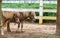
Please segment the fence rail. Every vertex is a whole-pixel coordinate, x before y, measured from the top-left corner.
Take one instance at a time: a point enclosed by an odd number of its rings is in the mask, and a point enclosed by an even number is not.
[[[29,1],[25,1],[27,2],[21,1],[2,1],[2,3],[39,3],[39,1],[31,1],[33,2]]]
[[[2,11],[18,11],[16,12],[23,11],[34,11],[39,12],[41,10],[37,9],[28,9],[16,8],[2,8]],[[46,9],[42,11],[45,12],[57,12],[57,10],[55,9],[50,10],[52,9]]]
[[[58,9],[44,9],[43,12],[55,12],[56,14],[57,10]]]
[[[41,3],[38,1],[26,1],[28,2],[22,1],[2,1],[2,3]],[[43,1],[44,4],[57,4],[57,1]]]
[[[56,20],[56,17],[47,16],[43,16],[42,19],[51,20]],[[39,16],[35,16],[35,19],[39,19]]]
[[[28,9],[16,8],[2,8],[2,11],[18,11],[16,12],[23,11],[37,11],[38,13],[39,9]]]

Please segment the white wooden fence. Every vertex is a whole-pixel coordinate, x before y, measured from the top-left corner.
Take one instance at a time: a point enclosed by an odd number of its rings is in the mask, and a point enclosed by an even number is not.
[[[49,11],[47,12],[56,12],[56,10],[51,11],[53,10],[43,10],[43,4],[43,3],[52,4],[57,4],[57,1],[49,1],[51,2],[47,1],[40,0],[35,2],[33,1],[25,2],[28,3],[39,3],[40,5],[39,9],[27,9],[15,8],[2,8],[2,11],[38,11],[39,13],[39,18],[38,16],[39,21],[39,25],[40,24],[44,23],[42,22],[43,18],[42,19],[43,15],[43,11],[45,12]],[[2,1],[2,3],[26,3],[23,1]],[[37,18],[37,17],[36,16],[36,18]],[[55,19],[56,19],[56,18],[55,17]]]

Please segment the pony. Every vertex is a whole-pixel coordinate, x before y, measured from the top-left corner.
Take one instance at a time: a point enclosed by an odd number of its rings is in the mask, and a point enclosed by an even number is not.
[[[24,11],[26,12],[19,12],[20,16],[16,16],[18,15],[14,16],[16,17],[15,21],[16,20],[18,24],[18,27],[16,31],[17,33],[21,25],[21,32],[23,32],[22,28],[23,30],[23,24],[24,20],[29,19],[35,21],[34,15],[35,16],[34,12],[28,12]]]
[[[23,25],[23,21],[27,19],[35,20],[33,19],[35,19],[34,16],[35,15],[34,12],[25,12],[27,11],[23,12],[17,12],[7,11],[3,11],[2,14],[2,18],[1,23],[2,27],[1,30],[1,34],[4,35],[4,26],[5,28],[7,24],[7,31],[10,32],[11,32],[9,24],[10,24],[11,19],[13,19],[15,23],[19,24],[18,25],[18,29],[17,27],[16,33],[19,29],[20,27],[21,26],[21,31],[22,33]],[[20,24],[21,24],[21,25],[20,25]]]

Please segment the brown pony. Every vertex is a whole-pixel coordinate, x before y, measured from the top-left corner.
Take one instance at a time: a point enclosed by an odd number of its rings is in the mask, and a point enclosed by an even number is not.
[[[3,36],[4,32],[3,34],[4,30],[4,26],[5,28],[7,23],[7,31],[11,32],[10,31],[10,29],[9,24],[11,19],[16,17],[14,16],[16,13],[16,12],[7,11],[3,11],[2,14],[1,25],[2,25],[1,32]],[[18,14],[19,13],[17,13],[17,14]],[[15,22],[15,19],[14,20]]]
[[[19,27],[21,26],[21,32],[24,32],[22,30],[23,29],[23,22],[24,20],[29,19],[34,21],[35,19],[34,19],[34,16],[35,15],[34,12],[19,12],[20,16],[18,16],[16,15],[15,17],[16,17],[16,20],[18,24],[17,32],[19,30]],[[20,25],[21,24],[21,25]]]
[[[21,33],[22,31],[23,25],[23,21],[29,18],[30,19],[34,19],[34,14],[35,16],[34,12],[17,12],[19,13],[15,12],[13,12],[7,11],[9,12],[5,11],[4,11],[2,15],[2,22],[1,20],[2,24],[1,22],[2,27],[1,30],[1,34],[4,35],[4,28],[6,25],[7,22],[7,31],[11,32],[9,25],[10,23],[10,21],[13,17],[13,19],[17,24],[18,22],[18,26],[17,31],[18,31],[21,23]]]

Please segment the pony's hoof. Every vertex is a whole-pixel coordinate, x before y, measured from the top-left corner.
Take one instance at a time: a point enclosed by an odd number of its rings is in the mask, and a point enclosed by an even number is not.
[[[13,24],[16,25],[16,24],[17,23]]]
[[[21,31],[21,33],[24,33],[24,31]]]
[[[16,31],[16,33],[20,33],[20,31]]]
[[[11,32],[11,30],[6,31],[9,32]]]

